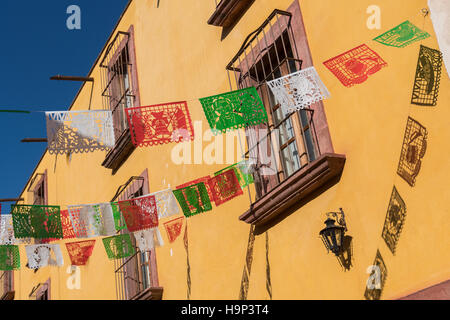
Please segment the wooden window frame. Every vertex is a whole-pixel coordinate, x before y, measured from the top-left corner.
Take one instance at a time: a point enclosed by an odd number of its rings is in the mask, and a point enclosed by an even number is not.
[[[261,193],[251,204],[249,209],[239,217],[240,220],[256,226],[258,232],[263,232],[283,219],[325,191],[338,182],[342,174],[346,159],[345,155],[334,153],[331,137],[328,127],[323,102],[319,101],[313,104],[308,108],[313,116],[309,118],[308,124],[314,127],[315,132],[312,138],[315,143],[316,154],[313,160],[305,164],[298,170],[288,177],[280,176],[280,161],[277,153],[273,157],[277,162],[276,166],[278,170],[276,179],[269,175],[268,189]],[[250,47],[250,55],[255,51],[261,52],[272,45],[276,48],[276,41],[284,31],[279,24],[277,29],[278,19],[273,25],[270,21],[277,14],[282,14],[289,17],[289,25],[291,29],[291,34],[287,33],[292,39],[291,44],[297,53],[297,58],[302,60],[302,68],[313,66],[312,60],[302,16],[298,0],[295,0],[286,11],[275,10],[259,29],[263,29],[269,25],[273,34],[267,34],[263,31],[264,36],[259,40],[257,30],[249,35],[239,51],[227,67],[228,72],[240,72],[241,76],[252,67],[243,68],[244,60],[239,60],[239,64],[236,68],[235,63],[240,56],[249,46],[256,37],[256,45]],[[299,139],[304,138],[302,134],[310,127],[304,128],[300,125],[303,131],[299,133],[299,128],[294,126],[295,135]],[[270,148],[279,150],[278,141],[270,142],[271,136],[266,137]],[[296,112],[292,115],[301,124],[300,112]],[[261,94],[264,103],[267,109],[268,98]],[[274,128],[273,116],[268,112],[270,122]],[[255,175],[255,181],[261,181],[260,175]],[[308,147],[306,141],[303,145],[306,151]],[[252,65],[257,65],[258,60],[254,60]],[[302,152],[297,142],[298,153]],[[258,137],[259,143],[263,140]]]
[[[134,26],[132,24],[126,32],[118,32],[115,39],[110,44],[111,48],[107,48],[103,60],[99,65],[103,68],[104,74],[102,77],[103,89],[102,95],[109,95],[104,91],[109,91],[110,96],[104,99],[104,109],[109,110],[120,105],[122,98],[127,99],[128,95],[124,94],[119,101],[116,106],[111,105],[111,100],[114,100],[114,92],[113,83],[110,83],[111,80],[109,71],[118,61],[121,56],[122,51],[127,47],[128,53],[128,60],[129,70],[127,67],[131,88],[130,97],[132,97],[133,106],[141,106],[140,100],[138,74],[135,40]],[[120,167],[128,158],[136,148],[132,143],[130,130],[126,124],[126,128],[119,133],[115,131],[116,143],[113,149],[108,152],[101,165],[111,170],[114,175]],[[127,34],[126,38],[122,39],[112,53],[112,57],[107,61],[110,51],[114,46],[114,42],[121,34]],[[124,119],[118,119],[113,115],[114,126],[118,126],[118,121],[127,122],[125,113],[122,113]]]
[[[33,205],[48,205],[48,177],[47,170],[45,170],[44,173],[37,173],[31,181],[28,191],[32,194],[33,200],[32,198]],[[40,197],[43,201],[37,201]],[[40,196],[39,193],[40,189],[42,193]]]
[[[0,276],[1,282],[3,286],[2,291],[2,293],[0,297],[0,300],[14,300],[15,295],[14,284],[14,271],[10,270],[11,271],[3,271]]]

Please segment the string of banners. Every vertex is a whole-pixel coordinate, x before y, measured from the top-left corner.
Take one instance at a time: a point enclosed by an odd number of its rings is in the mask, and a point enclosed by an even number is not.
[[[242,189],[253,182],[253,178],[246,168],[246,162],[242,161],[219,171],[212,176],[207,176],[178,186],[176,190],[168,189],[135,198],[115,202],[75,205],[69,205],[66,211],[59,206],[43,205],[11,205],[11,214],[0,215],[0,270],[16,270],[21,268],[18,244],[24,244],[28,262],[26,266],[31,269],[38,269],[48,266],[64,266],[60,245],[51,242],[70,239],[78,240],[64,243],[72,265],[77,266],[86,265],[94,249],[97,237],[101,237],[106,254],[109,259],[120,259],[128,257],[136,253],[136,246],[142,253],[164,244],[159,228],[159,220],[165,218],[173,218],[163,224],[170,243],[172,243],[180,236],[184,220],[198,214],[212,210],[212,203],[219,206],[244,193]]]
[[[164,244],[159,229],[159,219],[182,215],[163,224],[170,244],[180,236],[184,219],[212,210],[212,203],[219,206],[243,194],[243,189],[255,181],[247,163],[244,161],[218,171],[212,176],[202,177],[179,186],[174,190],[169,189],[132,199],[85,205],[70,205],[66,211],[57,206],[27,205],[11,205],[11,214],[1,215],[0,224],[0,270],[17,270],[21,267],[18,244],[25,244],[29,269],[37,269],[50,265],[62,266],[64,262],[59,244],[49,244],[60,239],[80,239],[65,245],[72,265],[85,265],[92,253],[96,242],[95,237],[102,237],[103,246],[109,259],[123,259],[136,253],[135,244],[142,253]],[[61,111],[45,112],[47,128],[49,154],[81,153],[110,150],[115,146],[113,113],[106,110],[88,111]],[[142,107],[126,108],[125,112],[133,144],[138,148],[194,140],[194,131],[187,103],[183,101]],[[252,87],[199,99],[212,132],[216,134],[268,123],[268,116],[256,88]],[[321,80],[316,69],[312,66],[267,82],[284,115],[306,108],[312,104],[330,97],[330,93]],[[364,82],[387,65],[383,58],[366,44],[362,44],[323,62],[326,68],[347,88]],[[442,52],[420,45],[419,54],[410,103],[425,106],[436,106],[442,65]],[[406,21],[372,39],[383,45],[402,48],[431,36],[410,22]],[[0,110],[4,112],[29,112],[13,110]],[[31,245],[32,238],[38,242]]]

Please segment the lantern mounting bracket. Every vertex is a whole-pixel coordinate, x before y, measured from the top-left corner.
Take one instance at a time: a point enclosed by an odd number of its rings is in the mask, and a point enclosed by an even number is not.
[[[327,218],[329,218],[333,219],[341,226],[345,228],[345,232],[347,232],[348,231],[345,218],[345,214],[342,208],[340,208],[340,212],[330,212],[326,213]]]

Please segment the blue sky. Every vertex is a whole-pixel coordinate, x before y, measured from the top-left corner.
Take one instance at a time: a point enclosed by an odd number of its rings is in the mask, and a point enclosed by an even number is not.
[[[49,80],[50,76],[59,74],[63,75],[86,76],[113,29],[129,0],[43,0],[39,1],[25,0],[0,0],[0,27],[2,31],[0,93],[0,109],[37,110],[67,110],[80,87],[79,82]],[[46,138],[45,117],[43,113],[21,114],[0,113],[1,154],[0,159],[0,198],[17,198],[46,148],[46,143],[20,143],[22,138]],[[81,10],[81,30],[69,30],[66,25],[66,21],[69,16],[66,12],[69,5],[78,5]],[[2,204],[2,213],[9,213],[9,204]]]

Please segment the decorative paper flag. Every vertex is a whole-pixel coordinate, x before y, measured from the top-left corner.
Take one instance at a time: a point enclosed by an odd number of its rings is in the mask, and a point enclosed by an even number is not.
[[[133,145],[142,147],[168,143],[173,142],[189,141],[194,139],[194,133],[191,118],[187,106],[187,101],[177,102],[143,107],[129,108],[125,109],[127,114],[128,123],[130,128]]]
[[[183,224],[183,222],[185,219],[185,217],[181,217],[174,219],[165,223],[164,224],[168,237],[170,243],[172,243],[180,236]]]
[[[425,154],[427,147],[427,129],[411,117],[408,117],[407,126],[405,132],[397,173],[412,187],[415,185],[415,181],[420,171],[422,160]]]
[[[204,212],[212,210],[210,199],[206,188],[204,183],[199,183],[191,186],[175,190],[173,192],[179,204],[182,209],[185,216],[188,217]]]
[[[89,238],[93,237],[114,235],[116,232],[112,209],[110,203],[100,203],[102,204],[80,205],[76,205],[68,206],[68,209],[74,232],[77,238]]]
[[[216,206],[218,206],[228,201],[237,196],[244,195],[238,180],[234,169],[230,169],[212,178],[208,182],[209,186],[213,193]]]
[[[155,196],[151,195],[147,195],[142,197],[127,200],[123,201],[119,201],[119,207],[126,222],[128,230],[131,232],[157,227],[159,224],[156,201]]]
[[[267,114],[263,104],[255,88],[253,87],[204,98],[199,99],[203,107],[204,112],[210,126],[214,134],[222,132],[224,133],[231,130],[250,126],[268,122]]]
[[[66,111],[46,112],[47,131],[48,141],[48,150],[50,154],[57,154],[91,152],[98,150],[109,150],[114,147],[115,141],[113,129],[112,111],[101,111],[95,110],[93,111]]]
[[[427,32],[423,31],[411,23],[407,20],[399,25],[373,39],[373,40],[385,45],[389,46],[402,48],[414,42],[430,37],[430,36]]]
[[[152,194],[155,198],[157,209],[158,217],[159,219],[168,217],[179,214],[180,210],[176,200],[171,189],[160,191]]]
[[[107,255],[110,260],[123,258],[128,257],[134,254],[135,250],[132,244],[131,238],[130,234],[124,234],[115,236],[102,239]]]
[[[27,205],[11,205],[12,214],[15,238],[26,238],[31,237],[37,239],[45,239],[52,238],[59,239],[63,238],[63,235],[61,223],[60,208],[59,206],[49,206]]]
[[[140,251],[143,252],[151,251],[155,246],[163,246],[164,244],[163,240],[160,233],[159,229],[157,227],[150,229],[142,230],[134,232],[135,240],[136,238],[136,243]]]
[[[0,245],[9,245],[26,244],[30,244],[31,242],[31,238],[28,238],[16,239],[14,235],[14,229],[13,224],[12,215],[8,214],[9,215],[1,215],[0,220]]]
[[[267,82],[268,87],[270,88],[275,97],[276,101],[280,104],[284,114],[286,115],[294,111],[303,109],[316,102],[330,97],[330,94],[328,90],[321,80],[314,67],[310,67]]]
[[[450,79],[450,34],[448,31],[450,23],[450,1],[434,0],[428,0],[428,7],[430,10],[430,15],[433,26],[434,31],[438,42],[440,51],[443,55],[443,60],[447,71],[447,75]]]
[[[12,216],[10,215],[1,215],[0,218],[0,245],[12,245],[16,243],[14,235],[14,230],[12,220]]]
[[[183,184],[176,187],[176,189],[180,189],[200,183],[204,183],[204,184],[206,188],[209,199],[213,200],[213,194],[209,187],[208,182],[211,177],[208,175]]]
[[[19,247],[15,245],[0,245],[0,270],[3,271],[17,270],[20,269],[20,260]]]
[[[86,241],[74,242],[70,243],[66,243],[66,247],[73,266],[82,266],[86,264],[93,251],[95,244],[95,240],[88,240]]]
[[[63,239],[75,238],[75,234],[73,230],[72,223],[71,223],[69,215],[68,210],[62,210],[60,211],[61,215],[61,222],[63,235]],[[60,239],[54,238],[49,238],[47,239],[43,239],[39,242],[42,243],[48,243],[59,240]]]
[[[255,182],[252,174],[248,172],[250,172],[247,161],[245,160],[230,166],[219,171],[214,174],[216,176],[222,173],[231,169],[233,169],[234,170],[237,177],[239,183],[242,189]]]
[[[39,269],[45,267],[49,265],[59,266],[63,266],[64,262],[61,250],[59,244],[39,244],[37,245],[29,245],[25,246],[26,253],[28,260],[28,267],[31,269]]]
[[[111,203],[111,208],[112,206],[114,220],[116,231],[120,231],[127,228],[126,223],[120,211],[119,205],[118,202],[113,202],[115,203]]]
[[[66,239],[71,239],[76,237],[72,224],[69,214],[68,210],[61,210],[61,221],[63,233],[63,238]]]
[[[353,85],[362,83],[367,80],[369,76],[379,71],[381,68],[386,66],[387,64],[378,54],[369,48],[365,43],[346,52],[324,62],[324,64],[341,82],[344,86],[349,87],[353,86]]]
[[[427,106],[435,106],[437,103],[441,74],[442,64],[442,54],[440,51],[429,48],[425,46],[421,45],[419,55],[415,77],[411,101],[412,104]]]

